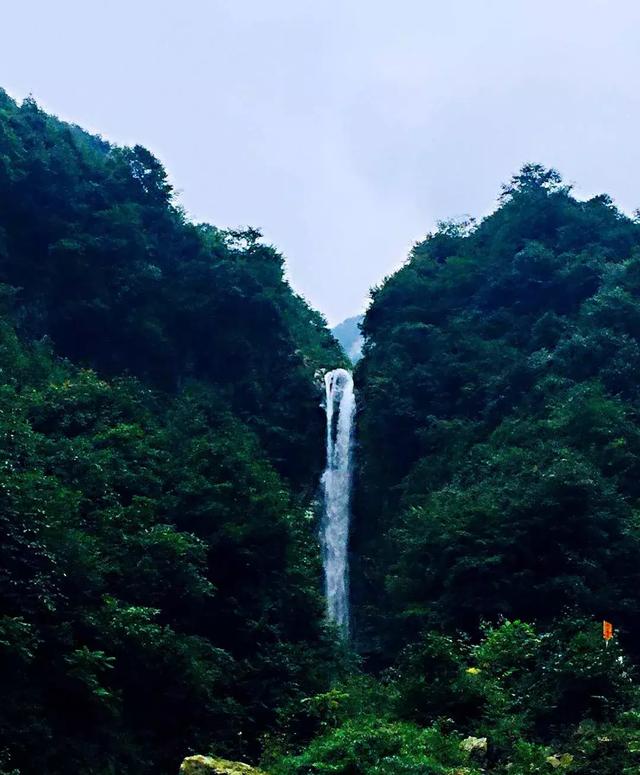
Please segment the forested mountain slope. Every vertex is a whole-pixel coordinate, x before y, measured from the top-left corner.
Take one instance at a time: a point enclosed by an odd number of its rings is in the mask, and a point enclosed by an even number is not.
[[[229,232],[190,223],[177,205],[161,164],[144,148],[118,148],[42,112],[31,99],[19,106],[0,91],[0,282],[3,294],[0,333],[0,675],[0,770],[51,773],[173,772],[189,750],[214,748],[222,753],[250,755],[287,701],[327,686],[333,647],[324,632],[316,527],[307,510],[322,466],[324,421],[316,370],[341,365],[344,357],[322,320],[284,281],[282,257],[253,230]]]
[[[290,728],[314,730],[305,746],[294,740],[286,757],[273,761],[273,775],[483,775],[636,775],[640,770],[640,601],[640,224],[616,210],[606,195],[579,202],[554,171],[529,164],[504,188],[496,211],[480,223],[446,223],[414,248],[405,266],[375,289],[363,325],[365,352],[356,369],[358,408],[358,460],[351,570],[354,636],[366,670],[309,701]]]
[[[272,248],[262,244],[255,229],[224,233],[209,225],[190,223],[175,203],[162,165],[144,147],[118,148],[45,114],[29,99],[20,107],[0,92],[0,280],[16,290],[18,331],[32,339],[50,336],[58,353],[108,375],[127,373],[172,391],[189,379],[202,379],[215,386],[234,410],[253,425],[285,475],[305,479],[310,463],[318,464],[321,449],[311,462],[306,430],[323,422],[310,376],[317,367],[335,362],[338,352],[321,316],[291,291],[283,276],[283,258]]]
[[[357,371],[357,461],[351,572],[355,641],[364,666],[324,625],[315,503],[323,460],[322,371],[347,362],[322,320],[284,281],[282,257],[253,230],[227,231],[191,223],[177,205],[161,164],[144,148],[118,148],[46,114],[30,99],[19,105],[0,93],[0,775],[174,774],[182,757],[196,751],[258,762],[272,775],[552,775],[635,775],[640,769],[640,602],[640,225],[602,196],[579,202],[554,171],[529,164],[504,187],[497,210],[480,223],[446,223],[414,248],[405,266],[376,289],[363,324],[366,344]],[[601,619],[615,623],[612,642],[602,640]]]
[[[390,654],[425,628],[476,631],[480,622],[506,616],[546,622],[567,614],[614,618],[634,649],[640,632],[640,548],[637,518],[640,494],[640,225],[617,210],[606,195],[579,202],[555,172],[529,164],[503,190],[498,209],[480,223],[446,223],[414,248],[406,265],[376,290],[363,325],[366,341],[364,358],[359,367],[361,466],[355,546],[358,555],[360,623],[364,647]],[[385,644],[374,643],[385,632]]]

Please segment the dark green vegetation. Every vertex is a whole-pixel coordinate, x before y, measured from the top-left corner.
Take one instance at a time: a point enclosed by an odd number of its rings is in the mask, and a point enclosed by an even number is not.
[[[575,773],[640,773],[638,730],[640,701],[636,687],[640,637],[640,225],[618,212],[605,195],[578,202],[556,173],[530,164],[504,188],[498,209],[481,223],[445,224],[414,248],[406,265],[377,289],[363,325],[366,341],[364,357],[358,367],[360,467],[356,499],[353,582],[358,647],[372,669],[382,670],[389,718],[424,728],[436,723],[441,733],[488,737],[487,769],[497,773],[551,772],[558,768]],[[620,640],[606,648],[600,634],[601,618],[614,621]],[[387,771],[429,773],[449,770],[409,765]],[[559,764],[546,756],[569,753]],[[339,772],[380,772],[367,767]]]
[[[160,163],[143,148],[117,148],[45,114],[29,99],[20,108],[0,91],[0,774],[169,775],[191,751],[261,761],[272,775],[456,775],[552,773],[635,775],[640,771],[640,601],[640,224],[618,213],[606,196],[579,203],[553,172],[530,164],[504,189],[498,210],[479,224],[446,224],[414,249],[407,265],[376,290],[363,326],[368,342],[356,376],[360,413],[352,578],[359,669],[323,625],[317,530],[312,508],[324,456],[320,371],[346,362],[319,316],[285,284],[281,256],[252,229],[232,233],[190,223],[178,207]],[[599,629],[604,616],[616,624],[617,637],[605,648]]]
[[[212,748],[232,756],[255,755],[260,734],[273,727],[278,706],[327,687],[335,650],[324,629],[315,523],[307,512],[322,467],[324,422],[315,370],[341,364],[344,358],[322,321],[283,281],[283,259],[252,230],[235,233],[189,223],[174,202],[163,168],[146,150],[117,148],[43,113],[30,99],[19,107],[0,91],[0,551],[0,770],[24,773],[173,773],[187,751]]]
[[[480,224],[447,224],[414,248],[408,264],[373,294],[373,303],[365,320],[366,354],[358,373],[363,409],[359,423],[362,444],[357,546],[362,566],[363,638],[367,649],[366,620],[382,617],[386,623],[375,630],[392,635],[379,648],[394,654],[399,644],[428,628],[462,629],[473,634],[483,620],[501,616],[522,618],[546,624],[568,613],[613,619],[631,644],[640,638],[640,544],[635,515],[640,500],[640,225],[619,213],[606,196],[579,203],[555,173],[529,165],[503,191],[500,208]],[[388,596],[380,603],[380,589]]]
[[[351,579],[355,608],[354,633],[365,671],[300,705],[285,721],[286,734],[272,744],[275,775],[520,775],[552,773],[635,775],[640,771],[640,520],[640,224],[618,212],[605,195],[578,202],[555,172],[529,164],[504,188],[497,211],[480,223],[446,223],[414,248],[405,266],[376,289],[362,327],[367,341],[357,370],[359,453]],[[601,634],[601,619],[613,620],[618,634],[607,648]]]
[[[289,739],[273,746],[275,752],[270,772],[277,775],[481,775],[486,772],[507,775],[570,773],[577,775],[636,775],[640,770],[640,714],[633,668],[616,642],[605,648],[597,625],[575,621],[544,631],[518,621],[506,621],[495,627],[488,626],[474,644],[462,635],[450,636],[432,631],[407,647],[395,666],[377,680],[359,677],[345,682],[299,706],[298,712],[288,719]],[[291,737],[306,738],[310,741],[302,749],[291,749]]]

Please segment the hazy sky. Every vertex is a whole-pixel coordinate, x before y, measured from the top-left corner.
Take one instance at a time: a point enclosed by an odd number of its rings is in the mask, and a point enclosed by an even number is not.
[[[120,143],[141,143],[161,157],[191,217],[221,226],[257,225],[286,255],[292,284],[334,323],[364,308],[370,287],[399,265],[413,241],[427,233],[439,218],[490,212],[501,184],[527,160],[555,166],[585,195],[607,191],[627,211],[640,206],[640,1],[631,0],[253,0],[0,0],[0,84],[18,99],[31,93],[46,109]]]

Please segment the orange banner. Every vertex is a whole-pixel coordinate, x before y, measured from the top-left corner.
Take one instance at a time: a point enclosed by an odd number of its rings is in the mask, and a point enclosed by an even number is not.
[[[605,620],[603,623],[603,637],[606,641],[610,640],[613,636],[613,624]]]

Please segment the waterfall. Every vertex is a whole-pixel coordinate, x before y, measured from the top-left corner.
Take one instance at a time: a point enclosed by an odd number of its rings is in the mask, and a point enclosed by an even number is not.
[[[344,637],[348,637],[349,623],[348,571],[347,553],[349,532],[353,445],[353,430],[356,407],[352,374],[344,369],[337,369],[325,374],[326,410],[326,466],[322,479],[324,502],[321,536],[327,610],[328,619],[336,624]]]

